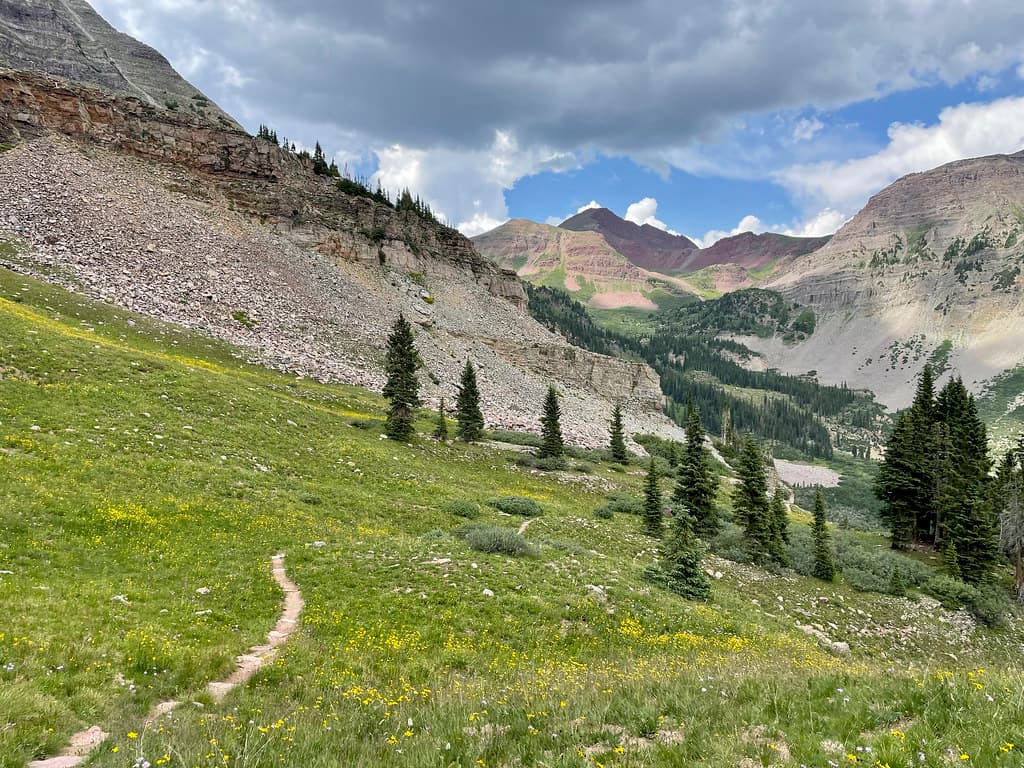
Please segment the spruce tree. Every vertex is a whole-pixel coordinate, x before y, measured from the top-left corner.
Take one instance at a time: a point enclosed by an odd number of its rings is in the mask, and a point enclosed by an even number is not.
[[[461,377],[456,406],[456,434],[459,439],[466,442],[472,442],[480,439],[483,433],[484,421],[479,402],[479,394],[475,371],[471,362],[467,360]]]
[[[659,581],[668,589],[689,600],[707,600],[710,595],[711,583],[702,566],[703,547],[692,529],[692,518],[683,511],[678,510],[670,525],[668,533],[659,549]]]
[[[1008,462],[1004,462],[1003,472],[1004,492],[1000,518],[1000,545],[1003,552],[1010,560],[1014,568],[1015,576],[1015,591],[1018,602],[1024,604],[1024,470],[1015,465],[1015,461],[1011,458]]]
[[[691,402],[688,406],[686,429],[687,440],[680,459],[677,474],[677,480],[673,494],[674,501],[686,509],[687,513],[692,516],[694,532],[703,539],[709,539],[717,533],[719,526],[719,520],[715,499],[717,493],[718,481],[711,462],[709,452],[704,444],[705,434],[698,412]]]
[[[564,456],[565,451],[563,438],[560,425],[560,407],[557,392],[553,386],[549,386],[546,394],[541,422],[542,444],[538,454],[538,458],[555,458]]]
[[[622,416],[622,412],[620,404],[616,403],[613,409],[610,427],[610,454],[613,462],[621,464],[628,464],[628,454],[624,438],[624,432]]]
[[[781,487],[777,487],[772,498],[769,517],[770,529],[770,554],[775,561],[784,566],[789,564],[789,559],[784,545],[789,542],[788,523],[788,515],[782,489]]]
[[[642,517],[643,521],[643,532],[651,537],[660,538],[663,534],[662,495],[659,486],[659,478],[655,458],[651,456],[644,486],[644,496]]]
[[[414,409],[421,405],[418,395],[419,384],[416,377],[416,370],[419,359],[414,343],[411,326],[405,318],[400,314],[387,341],[385,364],[387,378],[383,391],[384,397],[390,400],[385,429],[387,436],[392,439],[404,441],[408,440],[414,433]]]
[[[735,488],[733,497],[734,517],[744,527],[746,545],[752,559],[756,562],[763,562],[770,553],[770,541],[769,504],[767,496],[767,480],[762,449],[753,436],[748,435],[744,441],[737,467],[740,482]]]
[[[434,438],[443,442],[448,440],[448,433],[447,420],[445,414],[445,404],[443,396],[439,402],[436,425],[433,435]]]
[[[816,494],[815,498],[812,533],[814,548],[814,562],[812,575],[827,582],[835,579],[836,569],[832,552],[831,540],[826,521],[823,497],[819,489]]]

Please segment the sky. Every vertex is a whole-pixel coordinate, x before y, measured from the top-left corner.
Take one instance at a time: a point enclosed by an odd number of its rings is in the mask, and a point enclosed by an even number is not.
[[[319,141],[340,167],[395,191],[408,187],[453,225],[472,237],[517,216],[554,224],[587,207],[604,206],[631,220],[686,235],[705,246],[732,233],[769,230],[811,236],[833,233],[875,194],[898,177],[962,158],[1024,150],[1024,2],[996,0],[865,0],[856,4],[807,0],[559,0],[374,0],[93,0],[93,5],[112,25],[159,49],[180,72],[253,132],[263,123],[302,147]]]

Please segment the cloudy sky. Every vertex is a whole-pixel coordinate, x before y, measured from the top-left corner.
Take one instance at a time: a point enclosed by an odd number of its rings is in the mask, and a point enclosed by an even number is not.
[[[1016,0],[867,0],[855,4],[809,0],[560,0],[374,0],[92,0],[110,23],[161,50],[177,69],[253,131],[263,122],[302,146],[318,141],[352,172],[377,177],[392,191],[408,186],[467,234],[478,234],[513,216],[555,223],[587,205],[600,204],[632,219],[689,235],[705,244],[732,232],[769,229],[812,235],[832,232],[875,192],[897,177],[959,158],[1024,149],[1024,4]]]

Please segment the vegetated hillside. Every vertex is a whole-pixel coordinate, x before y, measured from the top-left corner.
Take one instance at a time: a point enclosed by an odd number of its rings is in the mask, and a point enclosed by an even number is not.
[[[784,258],[803,255],[819,249],[829,242],[830,236],[813,238],[789,236],[770,232],[758,234],[744,232],[737,235],[722,238],[707,248],[701,249],[687,265],[687,269],[695,270],[718,264],[734,264],[750,270],[767,267]]]
[[[682,421],[687,401],[693,398],[709,430],[715,434],[753,432],[759,436],[815,457],[831,457],[833,450],[831,435],[823,420],[827,418],[835,431],[843,424],[844,449],[858,454],[865,453],[874,433],[877,407],[866,397],[844,387],[822,386],[812,379],[780,374],[772,370],[754,371],[735,361],[752,355],[744,346],[718,338],[722,323],[741,323],[743,328],[799,335],[813,329],[813,317],[783,301],[779,295],[761,291],[745,292],[713,302],[706,302],[655,315],[653,329],[639,337],[598,326],[580,304],[552,289],[528,287],[530,310],[538,320],[560,331],[575,343],[605,354],[628,354],[648,362],[660,375],[662,389],[671,400],[665,412]]]
[[[902,178],[878,194],[820,250],[787,263],[763,286],[781,291],[790,300],[812,307],[818,317],[816,334],[796,347],[754,340],[750,345],[765,354],[771,365],[793,373],[815,368],[824,381],[871,388],[888,407],[904,407],[912,396],[914,375],[929,358],[940,358],[946,368],[959,370],[968,386],[976,393],[985,388],[987,381],[1024,363],[1024,281],[1020,278],[1024,258],[1024,153],[963,160]]]
[[[243,764],[254,766],[558,764],[571,768],[649,765],[824,765],[858,756],[892,765],[942,764],[950,754],[983,765],[1013,765],[1022,712],[1019,619],[996,633],[918,593],[942,589],[933,566],[888,550],[880,537],[831,529],[844,575],[834,584],[803,577],[813,559],[807,514],[794,508],[789,520],[791,569],[773,573],[714,555],[704,561],[714,576],[710,603],[690,603],[643,579],[657,554],[633,514],[593,515],[615,492],[637,497],[641,477],[593,458],[589,470],[548,475],[519,467],[511,453],[490,447],[441,444],[419,435],[409,446],[379,439],[383,402],[367,390],[322,384],[245,364],[224,344],[0,269],[0,598],[6,615],[0,639],[0,764],[13,768],[58,751],[73,731],[96,725],[108,735],[89,763],[96,766]],[[233,669],[235,656],[262,639],[277,619],[281,595],[270,574],[271,556],[279,553],[305,601],[298,628],[271,663],[219,705],[203,687]],[[510,494],[533,499],[543,512],[526,527],[485,503]],[[728,525],[712,547],[742,560],[740,529]],[[148,726],[142,720],[152,704],[170,698],[182,705]],[[912,597],[882,595],[898,581]],[[723,482],[718,504],[730,508]]]
[[[560,223],[559,228],[577,231],[592,231],[601,234],[611,246],[637,266],[650,271],[668,273],[681,269],[688,255],[698,247],[685,236],[671,234],[648,224],[639,225],[621,218],[605,207],[585,210]]]
[[[85,0],[0,0],[0,68],[39,72],[101,87],[112,93],[139,99],[153,110],[184,115],[217,126],[240,130],[240,126],[207,97],[181,77],[159,52],[114,29]]]

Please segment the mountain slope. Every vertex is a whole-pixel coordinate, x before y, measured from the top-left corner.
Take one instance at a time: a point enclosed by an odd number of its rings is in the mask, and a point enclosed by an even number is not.
[[[1024,261],[1024,153],[964,160],[902,178],[878,194],[820,250],[791,261],[765,284],[799,302],[813,307],[819,318],[818,329],[806,343],[784,348],[776,342],[751,342],[751,346],[767,354],[771,364],[794,373],[815,369],[822,380],[872,388],[888,406],[905,406],[912,393],[914,376],[929,358],[943,367],[956,368],[975,392],[983,388],[985,381],[1024,362],[1024,281],[1020,280]]]
[[[521,219],[514,219],[489,232],[474,238],[474,244],[483,256],[506,268],[515,269],[519,276],[533,283],[565,290],[590,306],[607,308],[625,306],[655,309],[656,305],[645,295],[651,287],[644,272],[611,247],[600,233],[588,231],[577,232]]]
[[[576,231],[592,231],[601,234],[610,245],[634,264],[644,269],[657,272],[672,272],[683,268],[687,256],[698,247],[686,237],[673,235],[647,224],[641,226],[623,219],[605,208],[585,210],[561,223],[560,228]]]
[[[41,72],[74,81],[96,85],[112,93],[137,98],[149,106],[162,110],[183,112],[200,119],[226,127],[240,128],[234,120],[178,74],[159,52],[112,28],[85,0],[0,0],[0,66],[15,70]]]

